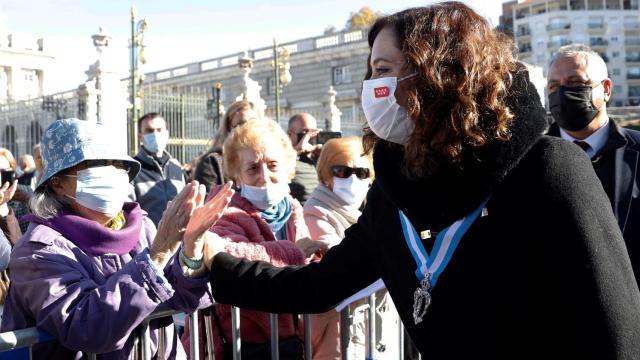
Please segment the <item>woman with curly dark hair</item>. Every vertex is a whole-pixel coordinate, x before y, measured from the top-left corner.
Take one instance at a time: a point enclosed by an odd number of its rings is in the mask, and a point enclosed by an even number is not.
[[[493,29],[485,19],[460,2],[446,2],[408,10],[378,19],[369,32],[370,53],[367,80],[363,82],[362,105],[367,121],[365,146],[373,151],[376,176],[361,218],[345,232],[345,239],[326,253],[322,261],[305,266],[275,269],[267,264],[247,261],[220,252],[217,241],[209,242],[205,256],[216,301],[264,311],[297,313],[322,312],[382,277],[408,331],[422,354],[429,359],[530,359],[552,358],[575,359],[640,359],[640,296],[623,241],[608,201],[590,163],[575,145],[541,135],[546,128],[545,112],[524,67],[513,57],[513,42]]]

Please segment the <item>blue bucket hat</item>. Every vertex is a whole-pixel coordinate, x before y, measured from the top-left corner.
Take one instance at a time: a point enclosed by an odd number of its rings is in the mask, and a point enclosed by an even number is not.
[[[109,126],[97,124],[75,118],[58,120],[49,125],[45,131],[41,142],[42,162],[44,169],[43,174],[38,183],[37,190],[50,178],[61,171],[72,167],[86,160],[122,160],[129,168],[129,175],[130,181],[134,179],[140,170],[140,163],[129,156],[124,152],[120,151],[110,142],[112,130]]]

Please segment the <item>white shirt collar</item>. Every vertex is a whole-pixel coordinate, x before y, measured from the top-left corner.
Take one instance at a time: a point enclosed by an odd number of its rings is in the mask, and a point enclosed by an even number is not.
[[[586,142],[589,146],[586,152],[590,159],[594,157],[605,145],[608,139],[610,123],[610,119],[607,119],[604,125],[592,134],[586,138],[582,140],[576,139],[567,133],[564,129],[560,128],[560,134],[563,139],[573,142],[577,140]]]

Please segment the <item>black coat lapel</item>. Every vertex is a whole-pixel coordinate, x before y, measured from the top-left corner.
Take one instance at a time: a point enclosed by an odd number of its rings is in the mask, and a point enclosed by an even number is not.
[[[628,145],[616,150],[615,159],[615,196],[613,208],[623,235],[628,218],[637,169],[639,152],[633,148],[635,141],[627,136]],[[620,130],[624,135],[624,130]]]

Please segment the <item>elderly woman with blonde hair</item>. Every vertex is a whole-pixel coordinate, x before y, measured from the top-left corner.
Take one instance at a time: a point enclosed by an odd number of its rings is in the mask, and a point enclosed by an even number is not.
[[[225,179],[223,165],[223,144],[233,129],[251,119],[261,119],[261,115],[253,103],[246,100],[240,100],[231,104],[220,123],[219,128],[212,140],[212,147],[201,157],[196,166],[194,174],[194,179],[205,185],[207,192],[215,185],[221,185],[225,183]]]
[[[290,196],[288,183],[292,177],[295,168],[296,154],[285,132],[273,121],[251,119],[245,124],[235,128],[225,142],[223,146],[225,174],[234,181],[239,189],[231,200],[230,205],[219,220],[210,230],[217,235],[225,251],[233,255],[253,260],[262,260],[278,266],[305,264],[305,254],[296,246],[297,242],[308,244],[308,231],[303,218],[302,208],[298,201]],[[270,321],[268,313],[244,310],[240,310],[242,342],[242,359],[265,359],[270,357]],[[289,314],[280,314],[278,318],[278,326],[280,359],[301,359],[302,349],[296,318]],[[229,305],[216,304],[214,311],[213,331],[215,358],[226,359],[230,356],[231,332],[231,314]],[[214,186],[208,196],[214,197],[221,188]],[[183,341],[188,339],[186,330]],[[321,243],[317,242],[315,246],[320,247]],[[314,253],[318,248],[311,248]]]

